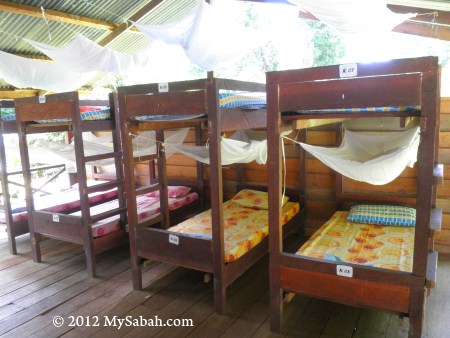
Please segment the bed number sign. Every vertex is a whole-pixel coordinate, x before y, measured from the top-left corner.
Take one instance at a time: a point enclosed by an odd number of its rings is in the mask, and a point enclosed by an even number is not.
[[[162,83],[158,83],[158,91],[161,92],[168,92],[169,90],[169,84],[166,82]]]
[[[349,266],[341,265],[337,265],[336,267],[337,271],[337,275],[340,276],[351,278],[353,277],[353,268]]]
[[[52,218],[53,222],[60,222],[59,215],[57,214],[52,214]]]
[[[343,78],[353,77],[357,76],[357,64],[342,64],[344,65],[340,65],[339,68],[340,77]]]
[[[173,234],[169,234],[169,243],[177,245],[179,245],[179,236]]]
[[[46,103],[46,96],[44,95],[40,95],[38,98],[40,104]]]

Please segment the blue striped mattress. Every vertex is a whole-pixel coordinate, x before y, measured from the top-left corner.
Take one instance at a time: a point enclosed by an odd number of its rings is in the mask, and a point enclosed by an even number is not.
[[[224,93],[219,93],[220,108],[224,108],[259,109],[265,109],[267,105],[266,94],[262,93],[239,94],[227,92],[222,92]],[[136,116],[131,119],[139,121],[163,121],[184,120],[204,116],[201,114],[196,115],[158,115]]]
[[[379,112],[409,112],[420,111],[421,106],[389,106],[387,107],[379,107],[357,108],[344,108],[332,109],[310,110],[296,111],[294,112],[300,114],[323,113],[344,113]]]
[[[106,120],[110,119],[110,107],[99,107],[94,110],[88,109],[85,107],[80,107],[81,120],[85,121],[100,120]],[[0,121],[10,121],[16,119],[15,108],[0,108]],[[71,118],[64,118],[60,119],[37,120],[37,122],[42,123],[64,123],[71,122]]]

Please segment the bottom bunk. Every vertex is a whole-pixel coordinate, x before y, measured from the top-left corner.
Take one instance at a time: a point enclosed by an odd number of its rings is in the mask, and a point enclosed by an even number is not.
[[[245,189],[223,204],[224,244],[224,274],[220,277],[214,275],[217,270],[214,259],[214,246],[218,245],[212,234],[211,210],[207,210],[177,225],[164,230],[150,227],[137,228],[136,244],[137,256],[141,258],[154,260],[194,269],[213,274],[215,278],[221,278],[221,291],[215,289],[215,293],[221,292],[220,297],[225,299],[225,288],[233,282],[260,259],[268,253],[268,222],[267,193]],[[282,220],[284,237],[295,231],[304,219],[298,202],[288,202],[285,197]],[[134,288],[142,289],[142,275],[139,264],[137,272],[133,274]],[[221,312],[225,309],[219,309],[215,306],[217,311]]]
[[[274,290],[278,289],[290,293],[297,293],[316,298],[348,305],[389,312],[410,318],[410,336],[417,336],[422,330],[427,282],[427,278],[413,275],[415,223],[415,209],[395,206],[373,205],[353,206],[351,211],[336,211],[299,249],[292,253],[282,253],[278,264],[270,267],[279,276],[273,284]],[[280,293],[277,307],[272,307],[273,329],[279,331],[281,327],[282,294]],[[430,257],[436,259],[435,254],[430,251]]]
[[[33,212],[33,219],[34,233],[47,237],[79,244],[85,247],[92,245],[92,250],[93,256],[100,253],[113,248],[128,241],[127,231],[123,216],[118,212],[122,210],[119,205],[119,200],[108,198],[108,194],[112,191],[106,191],[106,192],[89,195],[89,198],[101,203],[94,205],[90,208],[90,215],[92,222],[90,223],[89,230],[91,240],[86,244],[85,226],[89,222],[83,218],[81,210],[68,213],[63,212],[70,209],[62,209],[62,206],[48,210],[37,210]],[[153,218],[159,215],[160,211],[160,198],[149,193],[144,195],[138,196],[137,201],[138,206],[139,219],[143,221]],[[169,198],[169,210],[181,213],[185,212],[190,209],[192,204],[196,204],[198,197],[197,192],[189,192],[181,187],[177,187],[177,191],[187,191],[182,195]],[[113,216],[106,217],[110,211],[117,211]],[[76,204],[73,201],[71,205]]]

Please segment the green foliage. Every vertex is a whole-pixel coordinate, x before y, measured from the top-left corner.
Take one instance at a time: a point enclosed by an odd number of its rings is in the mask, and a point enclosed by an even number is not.
[[[340,36],[336,34],[333,30],[322,23],[318,21],[309,20],[308,25],[312,32],[312,39],[311,39],[313,51],[313,66],[323,66],[337,64],[339,63],[341,58],[345,55],[345,48],[342,40]]]

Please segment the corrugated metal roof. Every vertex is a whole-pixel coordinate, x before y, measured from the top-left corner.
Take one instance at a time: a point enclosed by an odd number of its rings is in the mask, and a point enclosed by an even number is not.
[[[142,8],[152,2],[148,0],[121,1],[117,0],[32,0],[27,1],[12,0],[7,2],[40,8],[42,6],[44,15],[36,17],[0,11],[0,50],[13,54],[33,56],[45,56],[21,38],[25,38],[57,46],[63,45],[69,41],[78,33],[83,35],[93,41],[99,42],[112,32],[107,30],[65,23],[58,21],[44,20],[44,16],[48,12],[55,11],[92,19],[101,20],[118,25],[123,23]],[[146,24],[161,24],[175,21],[186,15],[196,4],[197,0],[165,0],[139,21]],[[136,52],[144,50],[151,45],[151,39],[143,34],[127,31],[119,36],[110,43],[108,47],[121,52]],[[0,79],[0,86],[5,87],[6,83]],[[100,75],[95,81],[104,77]]]
[[[41,6],[48,17],[52,11],[104,21],[119,26],[145,6],[159,3],[159,0],[11,0],[2,2],[35,7],[38,11],[38,17],[0,11],[0,50],[13,54],[19,54],[31,56],[44,56],[21,38],[26,38],[58,46],[65,44],[69,41],[78,33],[82,34],[94,42],[100,42],[109,35],[112,31],[102,29],[48,20],[43,20],[43,15],[39,11]],[[183,17],[195,7],[199,0],[164,0],[149,13],[138,21],[145,24],[163,24],[176,21]],[[151,46],[151,38],[134,32],[127,31],[113,40],[108,47],[121,52],[139,52]],[[450,0],[387,0],[387,3],[429,8],[439,7],[450,8]],[[99,75],[91,84],[104,80],[104,75]],[[0,86],[6,86],[5,82],[0,79]]]

